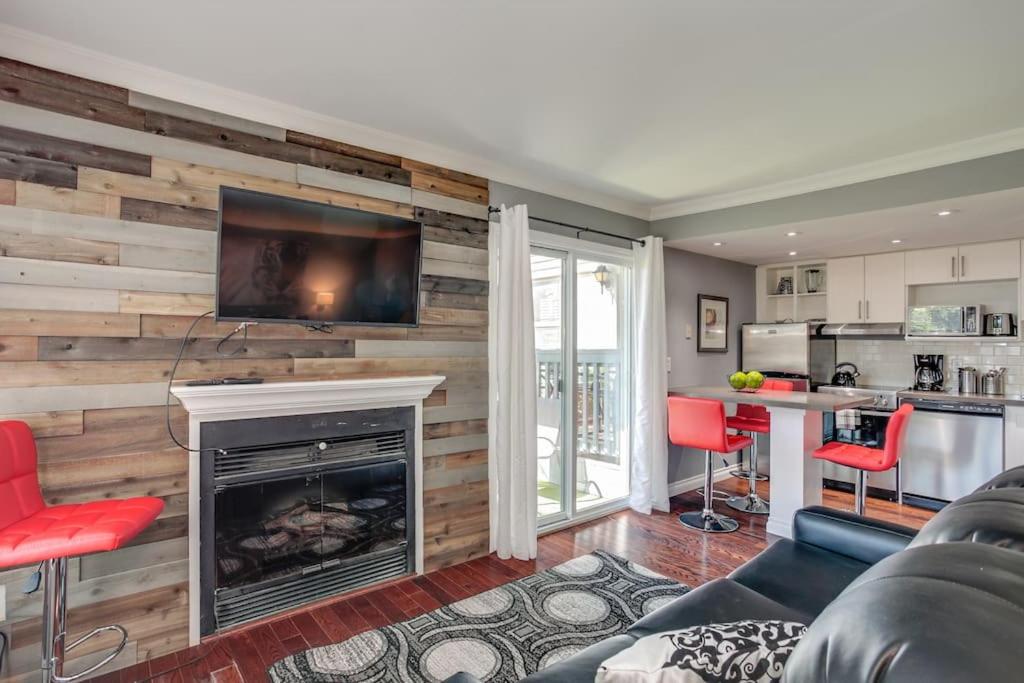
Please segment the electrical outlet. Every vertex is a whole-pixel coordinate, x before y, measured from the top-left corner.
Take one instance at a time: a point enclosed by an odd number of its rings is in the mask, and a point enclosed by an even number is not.
[[[691,339],[693,336],[693,328],[692,324],[687,323],[685,326],[685,339]]]
[[[671,373],[672,369],[671,366],[671,362],[672,360],[670,356],[666,358],[666,366],[667,372]]]

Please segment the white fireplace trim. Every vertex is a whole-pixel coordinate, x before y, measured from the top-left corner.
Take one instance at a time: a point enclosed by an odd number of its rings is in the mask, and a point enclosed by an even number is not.
[[[415,426],[413,459],[415,520],[415,572],[423,574],[423,493],[422,478],[423,456],[423,401],[446,377],[438,375],[275,382],[256,384],[225,384],[202,386],[174,385],[171,390],[189,414],[189,444],[191,448],[201,448],[200,427],[203,422],[396,407],[413,407],[415,412]],[[189,528],[189,643],[194,646],[200,642],[200,612],[199,525],[200,457],[205,454],[190,452],[188,478]]]

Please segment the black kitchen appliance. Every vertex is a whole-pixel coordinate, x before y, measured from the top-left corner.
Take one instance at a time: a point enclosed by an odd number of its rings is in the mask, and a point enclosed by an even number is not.
[[[844,362],[838,364],[831,379],[830,384],[834,386],[847,387],[856,387],[856,377],[860,375],[858,368],[852,363]]]
[[[944,391],[944,356],[940,354],[914,354],[915,379],[914,389],[920,391]]]

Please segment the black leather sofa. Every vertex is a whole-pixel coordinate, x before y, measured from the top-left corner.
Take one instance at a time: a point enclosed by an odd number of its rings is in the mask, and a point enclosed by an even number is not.
[[[795,515],[793,540],[780,539],[724,579],[708,582],[633,624],[625,633],[605,640],[523,680],[532,683],[593,683],[599,663],[648,634],[702,624],[753,619],[793,620],[811,625],[786,666],[785,680],[794,683],[827,681],[904,683],[1024,680],[1024,466],[1003,473],[970,495],[949,504],[919,531],[824,507],[807,507]],[[458,673],[445,683],[477,683],[472,676]]]

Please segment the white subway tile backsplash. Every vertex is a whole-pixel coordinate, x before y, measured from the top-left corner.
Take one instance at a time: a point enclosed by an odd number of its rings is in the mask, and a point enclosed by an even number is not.
[[[837,362],[854,362],[860,371],[859,383],[898,386],[912,386],[914,377],[913,355],[918,353],[941,354],[945,355],[946,387],[955,390],[957,369],[964,366],[973,366],[983,373],[990,368],[1003,366],[1008,368],[1006,391],[1010,395],[1024,392],[1024,356],[1021,352],[1023,344],[1019,342],[964,341],[943,343],[923,341],[881,340],[838,340],[837,345]]]

